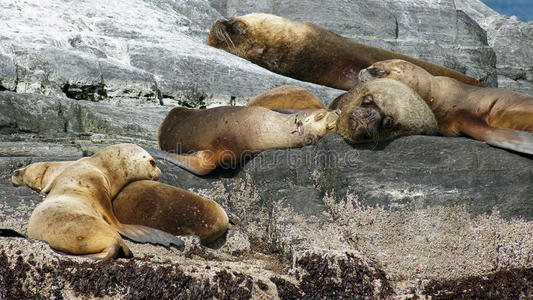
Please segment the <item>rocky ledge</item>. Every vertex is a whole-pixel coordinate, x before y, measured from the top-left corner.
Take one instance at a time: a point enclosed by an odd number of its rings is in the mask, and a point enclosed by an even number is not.
[[[289,83],[308,88],[328,103],[339,91],[282,77],[221,51],[204,46],[209,28],[215,19],[255,11],[275,13],[296,20],[313,22],[359,41],[419,57],[452,67],[483,80],[488,85],[499,85],[526,92],[533,90],[530,48],[532,25],[497,15],[478,1],[359,1],[355,3],[293,2],[249,1],[115,1],[105,3],[50,1],[7,1],[0,12],[0,162],[0,230],[0,247],[0,298],[126,298],[309,299],[398,298],[532,298],[533,276],[533,158],[495,148],[471,139],[422,136],[403,137],[384,143],[350,145],[337,135],[330,134],[314,145],[296,149],[266,151],[232,169],[221,169],[205,177],[197,177],[165,161],[156,161],[164,173],[160,180],[215,200],[229,213],[231,224],[226,235],[204,248],[195,237],[187,237],[185,250],[127,242],[136,258],[102,262],[55,252],[44,242],[9,236],[14,232],[25,233],[30,213],[43,197],[28,189],[12,187],[8,180],[15,169],[37,161],[70,160],[89,155],[110,144],[129,142],[156,148],[157,127],[173,105],[202,106],[245,103],[248,98],[276,86]],[[524,36],[515,35],[516,24]],[[503,50],[502,44],[518,51]]]

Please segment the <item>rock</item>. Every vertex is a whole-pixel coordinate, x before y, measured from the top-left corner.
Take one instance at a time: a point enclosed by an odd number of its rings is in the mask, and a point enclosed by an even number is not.
[[[52,0],[33,4],[8,1],[0,14],[0,21],[5,29],[0,34],[0,55],[2,70],[0,74],[0,90],[9,90],[21,93],[33,93],[68,97],[72,99],[98,101],[106,100],[137,104],[146,102],[200,106],[239,102],[272,88],[285,84],[295,84],[309,89],[326,101],[334,98],[341,92],[332,89],[298,81],[280,76],[225,52],[210,47],[205,44],[212,23],[221,16],[204,1],[122,1],[95,6],[91,4],[70,5],[66,2]],[[46,18],[39,17],[41,13],[46,14]]]
[[[533,49],[530,44],[533,39],[533,22],[526,23],[520,21],[515,17],[511,17],[500,15],[479,1],[470,1],[460,0],[455,1],[458,9],[463,10],[477,22],[486,32],[489,45],[494,49],[497,58],[496,66],[498,77],[498,84],[500,88],[513,90],[533,95]]]

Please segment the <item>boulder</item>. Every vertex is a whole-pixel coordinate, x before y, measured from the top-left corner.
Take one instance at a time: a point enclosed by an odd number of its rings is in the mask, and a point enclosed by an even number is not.
[[[457,0],[456,5],[459,10],[462,10],[475,20],[486,32],[487,36],[488,44],[493,48],[496,55],[496,67],[498,78],[498,87],[513,90],[529,94],[533,94],[533,49],[530,44],[533,39],[533,22],[522,22],[515,17],[510,17],[501,15],[489,8],[480,1],[473,1]]]

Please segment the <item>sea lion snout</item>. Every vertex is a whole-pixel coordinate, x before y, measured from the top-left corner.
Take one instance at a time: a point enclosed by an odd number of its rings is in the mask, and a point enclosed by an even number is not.
[[[13,186],[19,186],[24,184],[22,174],[23,176],[23,169],[19,169],[15,170],[11,178],[11,182]]]
[[[158,180],[160,177],[162,173],[160,169],[158,167],[154,167],[156,168],[151,172],[150,176],[152,180]]]
[[[379,132],[382,115],[377,109],[373,108],[360,107],[350,113],[349,118],[349,122],[353,137],[358,137],[373,138]]]

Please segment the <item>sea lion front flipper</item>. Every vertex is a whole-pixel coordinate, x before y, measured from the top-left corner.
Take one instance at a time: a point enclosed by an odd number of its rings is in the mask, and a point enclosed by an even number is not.
[[[177,246],[180,250],[184,250],[184,241],[178,237],[174,235],[161,230],[141,225],[122,224],[120,227],[119,233],[125,237],[133,241],[141,243],[148,243],[162,245],[167,247],[171,245],[171,244]]]
[[[461,127],[461,131],[476,139],[484,141],[490,145],[523,153],[529,154],[533,154],[533,136],[530,132],[516,130],[507,128],[490,127],[483,125],[470,125]]]
[[[147,148],[149,149],[145,149],[149,154],[156,158],[165,160],[170,162],[194,174],[199,175],[204,175],[208,174],[215,169],[218,165],[219,159],[219,155],[215,155],[214,151],[207,150],[199,151],[189,155],[185,155],[181,154],[179,155],[161,150]]]

